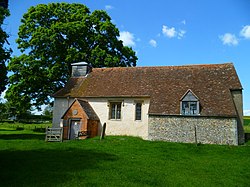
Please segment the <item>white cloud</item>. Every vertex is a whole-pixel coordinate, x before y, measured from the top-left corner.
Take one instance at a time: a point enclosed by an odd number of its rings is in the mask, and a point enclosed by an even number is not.
[[[108,10],[110,10],[114,8],[113,6],[109,5],[105,5],[105,9]]]
[[[181,23],[184,25],[186,25],[186,20],[182,20]]]
[[[180,39],[183,38],[186,32],[185,30],[180,30],[178,33],[178,37],[176,38]]]
[[[176,36],[177,34],[177,33],[174,27],[169,28],[165,25],[163,25],[162,30],[163,35],[169,38],[172,38]]]
[[[242,30],[240,32],[240,36],[244,37],[246,39],[250,39],[250,25],[245,25],[247,26],[244,26]]]
[[[157,42],[155,40],[151,39],[149,42],[149,44],[153,47],[157,47]]]
[[[220,40],[222,41],[224,45],[234,46],[238,45],[240,40],[243,39],[250,39],[250,25],[246,25],[240,30],[239,35],[238,37],[234,36],[236,35],[231,33],[226,33],[223,35],[219,36]]]
[[[231,45],[235,46],[238,45],[239,41],[237,37],[233,34],[229,33],[225,33],[224,35],[220,36],[219,37],[225,46],[226,45],[233,46]]]
[[[122,31],[121,33],[120,31],[120,36],[117,38],[120,40],[122,40],[124,45],[127,46],[131,46],[129,47],[135,46],[135,41],[134,41],[135,39],[133,34],[127,31]]]
[[[173,27],[170,28],[165,25],[163,25],[162,30],[163,35],[169,38],[173,38],[177,37],[178,39],[182,39],[184,36],[186,32],[187,31],[179,29],[179,31],[175,30],[177,29]]]
[[[250,116],[250,110],[245,110],[243,111],[244,115],[245,116]]]

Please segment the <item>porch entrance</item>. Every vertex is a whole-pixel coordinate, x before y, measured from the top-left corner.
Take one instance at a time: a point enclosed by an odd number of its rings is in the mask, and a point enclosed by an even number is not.
[[[65,140],[80,139],[85,139],[90,137],[94,137],[98,135],[98,130],[100,121],[98,117],[93,109],[87,101],[78,99],[75,99],[73,102],[65,112],[63,116],[62,115],[63,123],[63,139]]]
[[[71,120],[70,125],[69,139],[76,139],[78,137],[78,133],[80,130],[80,120]]]

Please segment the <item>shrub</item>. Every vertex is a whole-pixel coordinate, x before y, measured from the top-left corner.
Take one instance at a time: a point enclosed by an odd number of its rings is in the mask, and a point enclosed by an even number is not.
[[[42,132],[42,133],[46,132],[46,128],[36,128],[32,130],[34,131],[32,132]]]
[[[24,127],[16,127],[16,130],[24,130]]]

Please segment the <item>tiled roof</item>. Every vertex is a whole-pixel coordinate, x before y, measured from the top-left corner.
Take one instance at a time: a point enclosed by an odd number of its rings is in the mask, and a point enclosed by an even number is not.
[[[85,112],[89,119],[94,120],[99,120],[98,116],[97,115],[91,106],[88,102],[84,100],[78,99],[78,101]]]
[[[71,78],[63,89],[54,94],[54,97],[86,97],[137,97],[141,96],[150,97],[150,103],[149,114],[166,114],[173,115],[180,114],[180,100],[189,88],[199,99],[202,109],[200,114],[206,116],[235,116],[236,113],[231,94],[230,89],[242,89],[242,87],[234,67],[232,63],[227,63],[225,64],[199,65],[175,66],[145,67],[131,67],[101,68],[96,68],[85,78]]]
[[[88,119],[93,120],[99,120],[98,116],[97,115],[91,106],[88,102],[89,101],[87,101],[80,99],[75,99],[72,104],[68,108],[62,116],[61,118],[63,119],[64,117],[72,106],[73,106],[74,103],[77,102],[79,103],[83,110],[86,114],[88,118]]]
[[[54,94],[53,93],[53,97],[64,97],[69,96],[71,92],[72,92],[72,93],[76,91],[85,79],[85,77],[73,77],[75,78],[70,78],[64,87]]]

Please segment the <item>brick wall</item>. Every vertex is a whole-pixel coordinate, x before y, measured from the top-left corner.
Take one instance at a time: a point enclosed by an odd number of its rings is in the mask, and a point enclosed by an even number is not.
[[[160,140],[174,142],[194,143],[215,144],[219,144],[238,145],[237,126],[237,119],[233,118],[226,118],[206,117],[196,116],[198,117],[190,116],[161,116],[149,115],[149,140]]]

